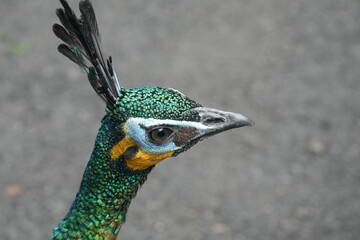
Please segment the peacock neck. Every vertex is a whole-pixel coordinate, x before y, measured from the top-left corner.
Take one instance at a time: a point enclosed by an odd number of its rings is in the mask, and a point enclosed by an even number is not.
[[[115,239],[120,230],[121,226],[125,221],[127,211],[132,199],[135,197],[138,189],[145,181],[153,167],[140,171],[132,171],[125,166],[124,160],[131,155],[131,151],[126,152],[117,159],[111,159],[109,150],[124,137],[121,127],[122,122],[108,115],[102,120],[102,125],[97,136],[94,149],[83,176],[79,191],[68,213],[62,221],[53,230],[53,237],[50,239],[104,239],[108,240]]]

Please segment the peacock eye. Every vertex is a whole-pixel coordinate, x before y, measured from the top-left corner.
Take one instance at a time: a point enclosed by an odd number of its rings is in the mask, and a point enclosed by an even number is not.
[[[156,143],[162,143],[166,141],[170,137],[173,132],[170,128],[156,128],[158,129],[151,130],[149,133],[149,135],[150,139]]]

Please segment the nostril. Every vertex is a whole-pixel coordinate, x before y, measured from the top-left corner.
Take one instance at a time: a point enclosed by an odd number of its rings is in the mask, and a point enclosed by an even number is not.
[[[209,118],[204,121],[203,120],[203,124],[208,126],[210,125],[214,125],[222,123],[226,122],[224,121],[226,120],[220,117],[216,118]]]

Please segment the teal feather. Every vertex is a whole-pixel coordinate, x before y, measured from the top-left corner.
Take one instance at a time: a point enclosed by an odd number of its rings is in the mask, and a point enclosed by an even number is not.
[[[65,0],[59,0],[64,8],[56,10],[62,26],[56,23],[53,27],[54,32],[64,43],[58,46],[59,51],[86,71],[90,83],[98,95],[105,101],[107,113],[103,119],[95,143],[94,149],[84,173],[80,188],[68,213],[53,230],[53,236],[49,239],[116,239],[117,235],[126,219],[126,214],[131,201],[136,195],[139,188],[146,180],[148,175],[154,167],[156,163],[170,156],[175,156],[191,147],[204,138],[232,128],[253,125],[252,121],[242,115],[203,107],[180,92],[172,89],[160,87],[154,87],[127,89],[120,87],[110,56],[106,61],[100,49],[100,38],[94,11],[90,2],[86,0],[80,2],[81,15],[78,19]],[[141,134],[142,141],[148,141],[148,145],[156,148],[154,152],[160,154],[153,154],[141,148],[142,144],[135,141],[136,137],[132,137],[125,131],[134,126],[126,122],[139,119],[151,124],[147,126],[137,124],[131,133]],[[170,134],[160,135],[156,139],[152,139],[152,134],[160,129]],[[165,142],[168,149],[164,148]]]

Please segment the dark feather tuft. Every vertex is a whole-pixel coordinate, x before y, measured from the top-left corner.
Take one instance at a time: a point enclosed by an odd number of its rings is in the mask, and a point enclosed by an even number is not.
[[[98,39],[100,39],[100,35],[99,32],[96,18],[94,10],[90,2],[91,1],[86,0],[85,1],[81,1],[79,4],[80,11],[88,23],[91,29],[91,32],[95,34],[96,35]]]
[[[80,50],[76,49],[76,47],[72,49],[68,48],[70,47],[64,44],[60,44],[58,47],[58,51],[75,63],[79,65],[81,67],[85,69],[85,68],[89,68],[85,65],[85,62],[81,53],[80,54]]]
[[[66,0],[60,0],[60,1],[64,9],[57,9],[56,13],[62,25],[56,24],[53,25],[53,30],[56,36],[61,39],[65,44],[59,44],[58,51],[85,70],[87,72],[89,81],[95,91],[106,103],[108,108],[112,109],[115,103],[117,98],[121,97],[121,89],[115,72],[112,65],[112,60],[110,56],[106,61],[101,51],[99,31],[94,10],[89,0],[80,0],[79,7],[81,14],[79,19],[68,4]]]
[[[58,38],[59,38],[65,43],[71,46],[79,46],[80,44],[77,39],[77,38],[68,33],[68,31],[62,26],[58,24],[54,24],[53,27],[53,31]]]

